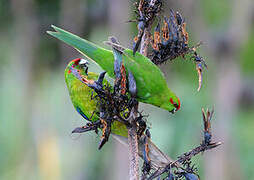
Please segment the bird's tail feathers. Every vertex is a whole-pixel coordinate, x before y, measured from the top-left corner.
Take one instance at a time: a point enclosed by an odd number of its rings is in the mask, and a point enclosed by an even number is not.
[[[149,139],[148,142],[149,149],[148,156],[150,157],[151,161],[151,163],[152,167],[156,169],[161,168],[165,168],[169,163],[173,162],[173,160],[165,154]],[[128,139],[127,137],[119,136],[121,135],[112,134],[113,138],[115,139],[122,144],[126,146],[128,145]],[[143,138],[145,137],[141,137],[139,140],[139,155],[142,159],[143,157],[143,150],[145,147],[144,141]]]

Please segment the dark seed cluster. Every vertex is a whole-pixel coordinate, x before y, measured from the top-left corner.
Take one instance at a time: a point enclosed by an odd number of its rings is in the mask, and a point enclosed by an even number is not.
[[[137,18],[136,19],[138,23],[137,27],[138,29],[138,34],[135,38],[134,36],[133,49],[133,51],[134,55],[138,48],[141,42],[141,40],[144,34],[144,29],[148,27],[148,26],[152,24],[155,18],[159,13],[161,10],[162,5],[162,1],[160,0],[151,0],[153,1],[147,0],[140,0],[139,3],[135,2],[135,6],[136,8],[135,13],[137,14]]]
[[[164,17],[162,25],[161,25],[160,21],[154,29],[154,34],[150,35],[151,28],[154,21],[156,17],[158,17],[162,8],[162,0],[141,0],[135,3],[137,18],[136,17],[138,31],[138,35],[134,38],[133,45],[133,54],[135,54],[139,47],[141,43],[142,38],[144,35],[145,30],[148,31],[148,37],[144,37],[149,40],[143,43],[149,45],[149,41],[152,49],[151,53],[147,53],[148,56],[154,64],[159,65],[168,61],[175,59],[180,56],[184,58],[188,54],[192,54],[191,60],[196,64],[196,69],[198,74],[199,80],[199,85],[197,91],[201,90],[203,75],[203,69],[207,67],[204,60],[201,56],[197,54],[196,50],[201,44],[201,42],[196,45],[191,47],[189,44],[189,37],[188,33],[186,29],[186,23],[183,17],[179,12],[174,12],[171,8],[170,12],[169,17]]]
[[[138,16],[138,18],[139,20],[144,22],[146,28],[148,22],[152,20],[161,10],[162,4],[162,0],[151,0],[153,1],[147,0],[140,0],[139,3],[135,2],[136,9],[135,11]]]
[[[191,50],[188,46],[188,40],[189,38],[188,33],[186,30],[186,23],[183,19],[180,13],[178,12],[175,13],[173,10],[170,10],[170,14],[169,18],[165,17],[164,18],[163,24],[162,26],[162,30],[161,30],[159,22],[156,28],[155,27],[154,35],[152,39],[152,46],[153,52],[151,56],[151,60],[156,64],[160,64],[168,60],[172,60],[179,56],[184,56],[185,54],[190,52]]]
[[[203,67],[208,68],[204,60],[201,56],[197,54],[196,49],[198,47],[202,44],[200,43],[193,47],[189,47],[189,41],[188,43],[189,37],[188,33],[186,29],[186,23],[179,12],[175,12],[171,9],[169,18],[165,17],[164,18],[163,24],[161,29],[159,22],[154,31],[154,35],[151,38],[152,53],[150,54],[150,58],[153,63],[158,65],[181,56],[184,58],[186,54],[192,54],[191,60],[196,64],[196,69],[199,77],[199,81],[198,92],[201,88],[203,76]]]

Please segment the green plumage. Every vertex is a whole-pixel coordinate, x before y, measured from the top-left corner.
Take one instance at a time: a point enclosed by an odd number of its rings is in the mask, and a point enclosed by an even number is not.
[[[72,61],[68,64],[68,65],[65,70],[65,79],[69,93],[72,102],[74,107],[84,118],[93,122],[94,122],[100,119],[99,118],[98,114],[99,110],[96,105],[97,103],[97,99],[91,99],[92,92],[93,92],[95,96],[97,94],[89,87],[85,84],[81,82],[78,78],[71,73],[69,68],[76,62]],[[127,137],[128,132],[126,126],[118,121],[114,121],[112,125],[111,124],[111,129],[112,133],[123,136]],[[84,69],[78,65],[74,67],[81,72],[80,73],[80,74],[87,79],[90,80],[94,81],[98,79],[98,74],[91,72],[89,72],[86,76]],[[104,84],[109,82],[105,81],[104,79]]]
[[[136,81],[137,87],[137,98],[139,101],[157,106],[172,112],[180,108],[180,102],[176,95],[168,88],[165,77],[159,68],[154,64],[146,57],[137,52],[133,57],[133,51],[129,49],[124,49],[122,56],[123,60],[122,60],[128,75],[128,70],[131,71]],[[57,32],[52,32],[48,31],[49,34],[63,41],[76,49],[85,56],[94,61],[103,69],[107,71],[108,75],[114,78],[114,57],[113,52],[102,48],[88,41],[66,31],[54,26],[52,26]]]

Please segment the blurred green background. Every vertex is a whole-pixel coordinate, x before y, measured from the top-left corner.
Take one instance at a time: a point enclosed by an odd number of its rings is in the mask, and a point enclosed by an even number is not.
[[[0,179],[48,179],[52,180],[63,179],[128,179],[128,153],[125,147],[111,139],[101,151],[97,150],[99,136],[93,133],[84,134],[79,137],[70,135],[73,129],[85,123],[71,105],[64,79],[64,68],[70,60],[81,56],[78,52],[46,34],[46,30],[50,30],[51,23],[101,45],[111,35],[116,36],[124,46],[129,47],[136,32],[135,23],[125,23],[133,17],[132,1],[122,0],[22,0],[0,0],[0,148]],[[204,72],[203,88],[197,94],[198,80],[194,65],[191,61],[179,59],[160,66],[167,76],[169,87],[181,98],[182,106],[180,111],[173,115],[165,111],[149,105],[141,104],[141,109],[149,115],[148,120],[151,126],[152,140],[165,152],[173,158],[201,143],[202,130],[201,107],[215,108],[215,114],[212,124],[214,140],[223,141],[223,145],[213,150],[195,158],[202,179],[215,180],[254,179],[254,157],[253,153],[254,147],[254,46],[254,0],[248,0],[183,0],[179,1],[167,0],[162,14],[167,16],[170,8],[180,11],[185,18],[190,36],[192,46],[201,39],[205,44],[200,48],[200,52],[209,66],[209,70]],[[92,64],[91,71],[101,71],[98,67]]]

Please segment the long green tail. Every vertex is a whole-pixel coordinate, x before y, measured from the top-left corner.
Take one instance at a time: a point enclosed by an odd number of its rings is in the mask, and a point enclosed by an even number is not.
[[[57,32],[47,31],[47,33],[63,41],[76,49],[82,54],[88,58],[92,60],[97,62],[101,67],[102,69],[107,70],[107,72],[111,77],[114,76],[114,57],[112,51],[107,50],[98,46],[93,43],[79,37],[53,25],[52,24],[52,28]]]

